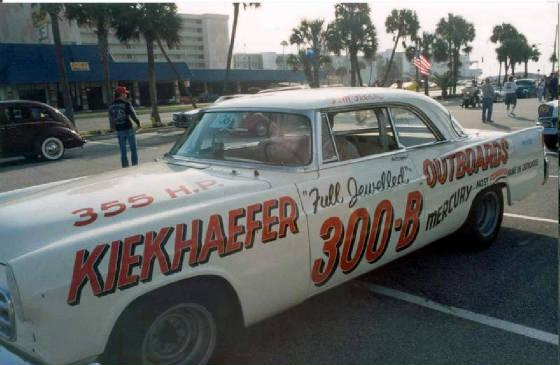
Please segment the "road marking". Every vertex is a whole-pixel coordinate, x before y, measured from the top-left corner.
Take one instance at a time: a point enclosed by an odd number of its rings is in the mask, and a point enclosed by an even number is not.
[[[517,218],[521,219],[537,221],[551,223],[555,223],[555,224],[559,223],[558,220],[544,218],[536,217],[521,215],[510,213],[504,213],[504,217],[505,216],[513,218]]]
[[[559,339],[558,335],[496,318],[480,314],[463,309],[455,307],[440,304],[431,300],[393,289],[373,284],[369,284],[363,283],[369,291],[404,301],[467,320],[527,337],[558,346]]]
[[[89,141],[86,143],[91,144],[96,144],[105,145],[114,146],[118,146],[118,144],[116,143],[111,143],[95,141]]]

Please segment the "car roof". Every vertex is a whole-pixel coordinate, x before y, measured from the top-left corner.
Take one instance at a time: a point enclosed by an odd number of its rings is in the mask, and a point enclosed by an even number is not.
[[[433,99],[427,97],[420,93],[404,90],[374,87],[335,87],[331,88],[305,89],[280,91],[267,93],[248,95],[244,97],[231,99],[224,101],[217,105],[206,108],[206,110],[228,109],[233,108],[237,109],[250,108],[272,108],[298,110],[316,110],[336,107],[353,106],[359,104],[367,104],[383,102],[387,103],[402,102],[413,104],[436,103]]]
[[[47,104],[41,102],[29,100],[0,100],[0,105],[13,104],[17,104],[34,105],[44,107],[51,109],[55,109],[53,107]]]

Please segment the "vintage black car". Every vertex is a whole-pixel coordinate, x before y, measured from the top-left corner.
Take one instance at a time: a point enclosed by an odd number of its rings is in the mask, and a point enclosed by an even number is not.
[[[86,141],[76,130],[70,121],[59,111],[45,104],[32,101],[16,100],[14,101],[0,101],[0,157],[24,156],[31,157],[39,156],[47,160],[56,160],[62,157],[66,149],[81,147]]]

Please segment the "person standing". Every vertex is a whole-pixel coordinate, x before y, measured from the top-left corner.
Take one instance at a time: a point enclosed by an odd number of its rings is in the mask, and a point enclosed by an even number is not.
[[[492,122],[493,101],[494,99],[495,91],[493,86],[490,82],[490,80],[488,77],[482,87],[482,92],[483,96],[482,101],[482,122],[484,123],[488,122],[488,123]]]
[[[542,102],[544,96],[545,88],[546,83],[544,77],[542,77],[537,86],[537,94],[538,102]]]
[[[558,73],[551,73],[550,77],[549,90],[550,100],[554,100],[558,99]]]
[[[127,153],[127,142],[129,146],[131,154],[131,162],[133,166],[138,164],[138,159],[136,142],[135,131],[131,122],[131,118],[135,122],[138,128],[140,128],[140,123],[133,107],[127,99],[128,95],[128,90],[124,86],[120,86],[115,89],[115,99],[109,108],[109,120],[115,127],[117,134],[121,156],[121,164],[123,168],[128,167],[129,163]]]
[[[510,76],[507,82],[504,84],[505,98],[506,107],[508,116],[515,116],[515,110],[517,99],[517,86],[514,80],[513,76]],[[511,114],[510,112],[510,106],[512,106]]]

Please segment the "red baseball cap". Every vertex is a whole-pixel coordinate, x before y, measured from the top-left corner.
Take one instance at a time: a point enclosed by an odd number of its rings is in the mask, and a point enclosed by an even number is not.
[[[115,93],[120,95],[125,94],[129,94],[129,92],[126,87],[122,86],[118,86],[117,88],[116,86]]]

